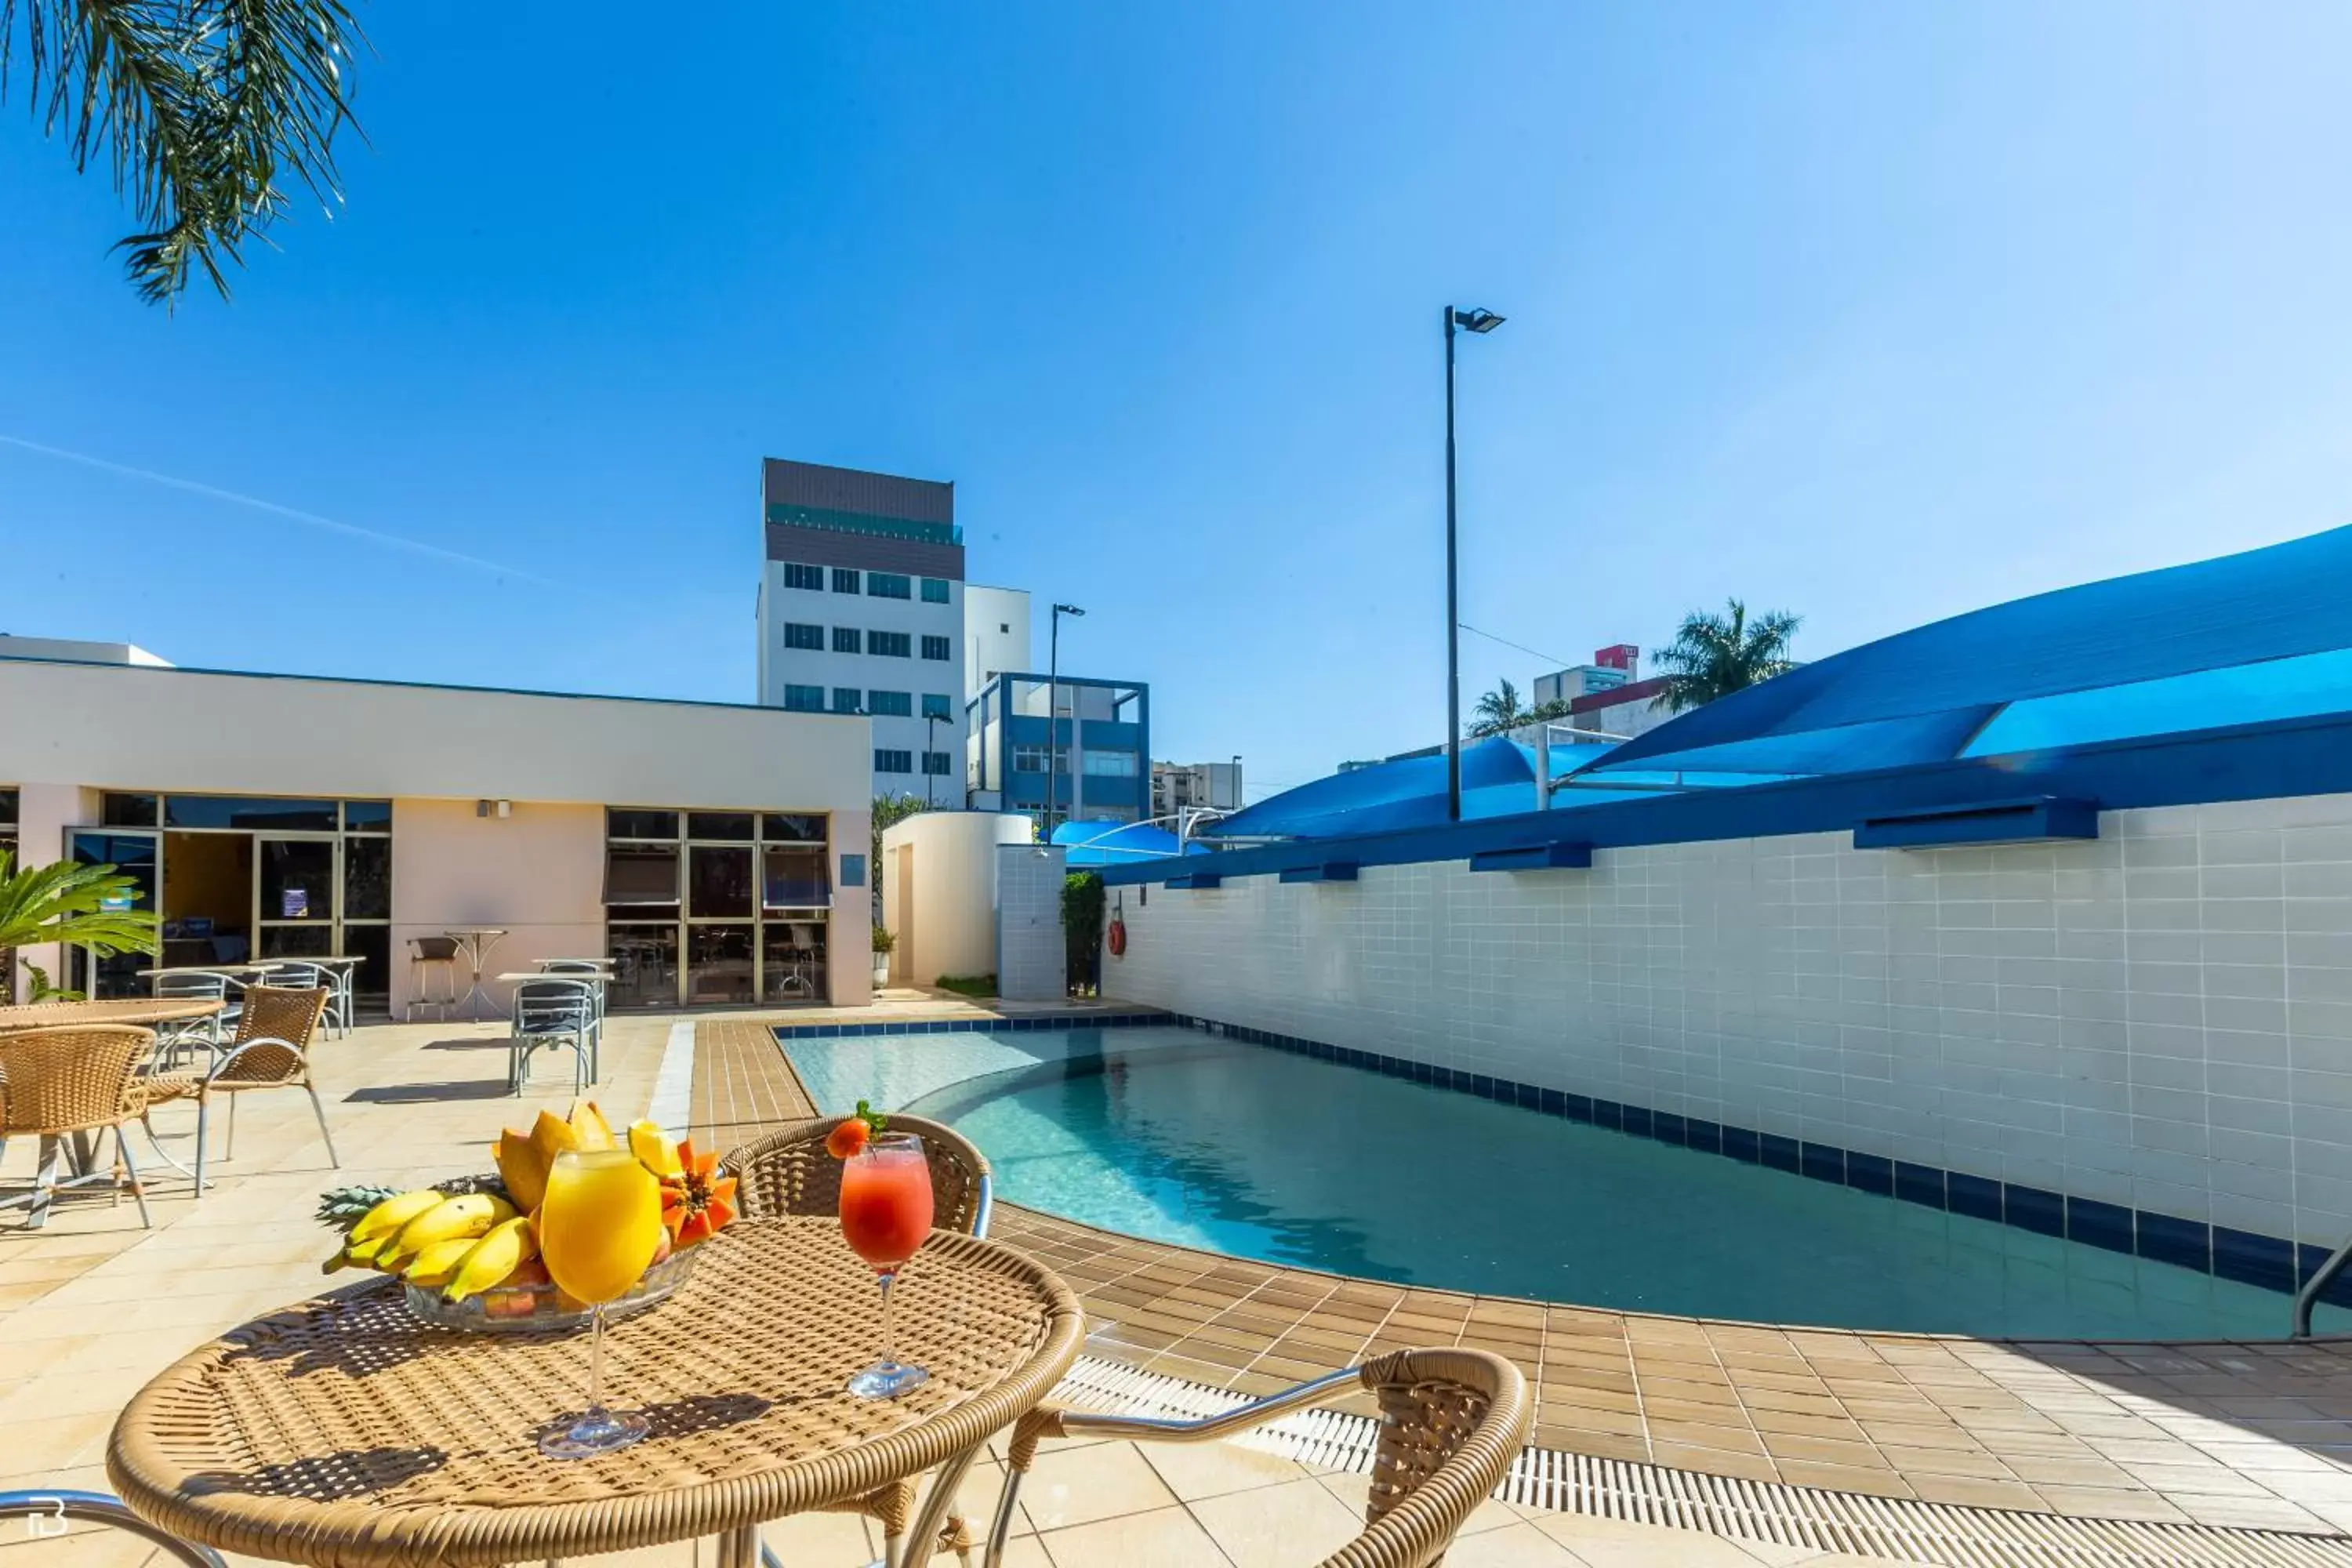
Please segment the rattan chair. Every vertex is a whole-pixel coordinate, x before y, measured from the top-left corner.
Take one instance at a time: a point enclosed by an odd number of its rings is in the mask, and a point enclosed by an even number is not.
[[[67,1138],[109,1131],[116,1133],[116,1160],[139,1206],[142,1225],[152,1228],[143,1186],[121,1126],[141,1117],[145,1102],[139,1069],[154,1047],[155,1036],[149,1028],[117,1025],[42,1027],[0,1035],[0,1153],[10,1137],[33,1136],[39,1140],[39,1158],[31,1193],[0,1201],[0,1208],[28,1205],[27,1228],[45,1224],[54,1189],[105,1181],[121,1186],[114,1168],[61,1179],[58,1171]]]
[[[308,1054],[331,996],[326,987],[295,990],[255,985],[247,989],[237,1030],[229,1049],[204,1074],[157,1074],[144,1080],[146,1109],[178,1099],[194,1098],[198,1106],[195,1181],[197,1197],[204,1195],[210,1110],[215,1099],[225,1099],[230,1110],[225,1158],[233,1158],[236,1100],[247,1091],[299,1088],[308,1094],[332,1165],[340,1169],[340,1161],[311,1073]]]
[[[1322,1561],[1320,1568],[1426,1568],[1440,1562],[1466,1519],[1502,1485],[1527,1440],[1534,1412],[1524,1377],[1513,1364],[1491,1352],[1458,1348],[1401,1350],[1216,1416],[1189,1421],[1038,1408],[1017,1420],[1008,1449],[1008,1472],[989,1541],[985,1568],[999,1568],[1021,1485],[1044,1438],[1075,1436],[1183,1442],[1213,1440],[1362,1390],[1376,1396],[1381,1415],[1364,1531]]]
[[[831,1216],[838,1213],[842,1163],[826,1152],[825,1140],[844,1118],[826,1117],[793,1123],[727,1152],[720,1163],[738,1179],[738,1205],[744,1217],[794,1215]],[[933,1184],[935,1227],[985,1237],[992,1205],[992,1178],[987,1160],[972,1143],[945,1125],[919,1118],[891,1115],[887,1130],[921,1137]],[[834,1505],[826,1511],[854,1512],[875,1519],[884,1527],[886,1564],[900,1562],[903,1538],[917,1504],[915,1482],[902,1479],[862,1497]],[[968,1521],[950,1514],[942,1531],[941,1545],[962,1555],[974,1544]]]

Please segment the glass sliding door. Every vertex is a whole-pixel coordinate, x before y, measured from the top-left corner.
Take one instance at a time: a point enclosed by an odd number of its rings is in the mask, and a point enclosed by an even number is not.
[[[72,829],[67,834],[67,858],[80,866],[110,866],[132,882],[131,890],[122,901],[108,905],[108,909],[155,912],[161,908],[162,875],[160,834],[151,831]],[[149,994],[149,984],[137,972],[155,965],[156,954],[144,951],[96,958],[85,948],[69,949],[65,977],[51,976],[52,983],[82,992],[94,1000],[142,996]]]
[[[321,957],[335,953],[338,846],[333,835],[280,835],[263,833],[255,836],[257,958],[260,959]]]
[[[607,808],[607,861],[604,892],[608,950],[616,972],[607,997],[615,1007],[824,1001],[826,992],[824,957],[831,894],[825,816],[783,813],[615,806]]]

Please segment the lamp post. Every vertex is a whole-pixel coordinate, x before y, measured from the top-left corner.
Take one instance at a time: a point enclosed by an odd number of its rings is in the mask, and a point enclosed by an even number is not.
[[[1055,815],[1061,793],[1059,729],[1058,673],[1058,621],[1065,615],[1083,618],[1086,610],[1071,605],[1056,603],[1052,605],[1049,623],[1049,759],[1045,837],[1050,844]]]
[[[1237,811],[1243,806],[1242,770],[1242,754],[1234,753],[1231,760],[1233,771],[1234,795],[1231,809]],[[1215,804],[1212,799],[1211,805]]]
[[[927,807],[936,807],[935,786],[937,774],[933,771],[931,760],[935,752],[935,742],[936,725],[940,720],[936,712],[926,712],[926,748],[923,764],[927,784]]]
[[[1484,335],[1503,323],[1504,317],[1485,309],[1462,310],[1448,306],[1444,312],[1445,375],[1446,598],[1448,675],[1446,744],[1449,822],[1461,820],[1462,790],[1459,732],[1458,605],[1454,339],[1458,329]]]

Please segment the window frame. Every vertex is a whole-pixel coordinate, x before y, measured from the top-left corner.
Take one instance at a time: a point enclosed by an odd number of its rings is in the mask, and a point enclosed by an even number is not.
[[[825,628],[822,624],[787,621],[783,623],[783,647],[789,651],[824,651],[826,644]]]
[[[951,662],[954,656],[954,638],[940,635],[926,634],[922,637],[920,657],[928,661]]]

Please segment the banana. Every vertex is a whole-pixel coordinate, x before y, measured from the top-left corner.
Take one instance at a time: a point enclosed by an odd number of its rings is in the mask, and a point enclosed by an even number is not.
[[[352,1227],[347,1238],[350,1244],[360,1244],[396,1233],[413,1219],[438,1205],[446,1196],[432,1187],[404,1193],[376,1205]]]
[[[500,1223],[472,1246],[444,1289],[445,1299],[454,1302],[462,1301],[502,1282],[526,1261],[536,1256],[537,1247],[528,1218],[518,1216]]]
[[[427,1289],[437,1288],[446,1284],[468,1254],[481,1244],[477,1238],[459,1237],[432,1243],[421,1249],[402,1272],[402,1279],[408,1284]]]
[[[409,1220],[391,1244],[377,1251],[372,1261],[378,1268],[397,1269],[435,1242],[479,1238],[495,1226],[516,1215],[516,1209],[505,1200],[488,1194],[470,1194],[443,1199],[437,1205]]]

